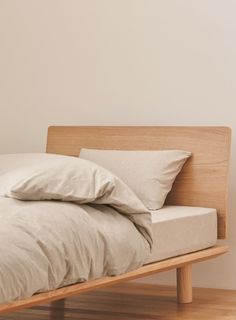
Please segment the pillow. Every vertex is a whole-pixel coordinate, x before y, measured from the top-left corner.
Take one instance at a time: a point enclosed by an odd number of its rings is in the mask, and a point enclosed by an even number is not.
[[[107,150],[85,149],[81,149],[79,157],[85,159],[92,161],[111,171],[124,181],[136,194],[149,210],[153,210],[160,209],[164,204],[167,194],[171,190],[173,182],[180,171],[186,160],[190,157],[191,153],[187,151],[177,150],[149,151],[129,151]]]
[[[114,174],[92,162],[74,157],[49,154],[10,154],[6,155],[0,155],[0,196],[13,198],[21,200],[54,200],[71,201],[79,203],[90,203],[109,204],[116,208],[127,210],[131,212],[134,211],[138,204],[143,211],[148,212],[141,202],[135,195],[131,189],[127,186],[117,177]]]

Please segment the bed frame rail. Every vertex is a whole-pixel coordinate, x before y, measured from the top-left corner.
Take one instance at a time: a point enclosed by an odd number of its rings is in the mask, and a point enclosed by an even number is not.
[[[207,249],[161,261],[159,262],[148,264],[136,270],[117,276],[111,277],[107,277],[69,286],[52,291],[44,293],[37,294],[28,299],[16,301],[8,304],[0,305],[0,314],[5,314],[27,308],[37,305],[64,299],[68,297],[73,296],[92,290],[126,281],[132,280],[172,269],[177,269],[177,284],[178,302],[183,303],[188,303],[192,301],[191,269],[192,264],[216,257],[228,251],[228,246],[214,246],[214,247]],[[53,315],[56,308],[58,308],[58,303],[61,307],[64,302],[57,302],[56,304],[52,303],[52,320],[56,319]],[[60,319],[63,319],[61,314]]]

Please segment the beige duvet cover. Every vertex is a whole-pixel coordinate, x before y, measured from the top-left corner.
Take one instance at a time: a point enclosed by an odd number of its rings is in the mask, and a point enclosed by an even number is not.
[[[98,192],[92,203],[80,204],[67,201],[51,200],[32,201],[20,200],[0,195],[0,303],[6,302],[29,297],[35,293],[51,290],[71,284],[105,276],[114,276],[139,267],[144,264],[150,254],[151,240],[151,222],[150,215],[135,195],[120,181],[116,183],[106,175],[106,184],[101,185],[104,193]],[[83,202],[86,202],[86,197],[83,192]],[[30,186],[34,185],[30,179]],[[21,196],[25,191],[21,189]],[[112,186],[108,182],[112,180]]]
[[[113,276],[141,266],[149,256],[150,246],[146,240],[131,221],[125,216],[120,214],[110,207],[103,205],[78,205],[70,203],[55,201],[23,201],[6,198],[0,198],[0,288],[0,303],[28,297],[37,292],[47,291],[63,286],[78,282],[101,277],[108,275]]]

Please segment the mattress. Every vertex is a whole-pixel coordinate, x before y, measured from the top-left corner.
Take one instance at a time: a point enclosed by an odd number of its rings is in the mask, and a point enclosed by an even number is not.
[[[172,257],[204,249],[215,245],[217,238],[217,214],[215,209],[199,207],[179,206],[164,206],[162,209],[151,211],[152,218],[153,240],[153,246],[152,253],[147,263],[158,261]]]

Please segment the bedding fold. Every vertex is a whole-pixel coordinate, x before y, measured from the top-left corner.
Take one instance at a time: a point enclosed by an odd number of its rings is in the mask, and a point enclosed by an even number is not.
[[[27,298],[38,292],[43,292],[76,283],[107,276],[114,276],[137,268],[143,265],[148,259],[152,242],[150,214],[133,192],[118,178],[106,170],[86,160],[79,161],[75,158],[56,156],[45,157],[41,154],[39,162],[35,160],[38,156],[33,156],[35,165],[31,166],[31,160],[24,167],[24,160],[18,161],[17,169],[10,168],[9,160],[7,170],[0,169],[0,291],[0,303],[4,303],[19,299]],[[42,164],[42,160],[49,160],[49,165]]]

